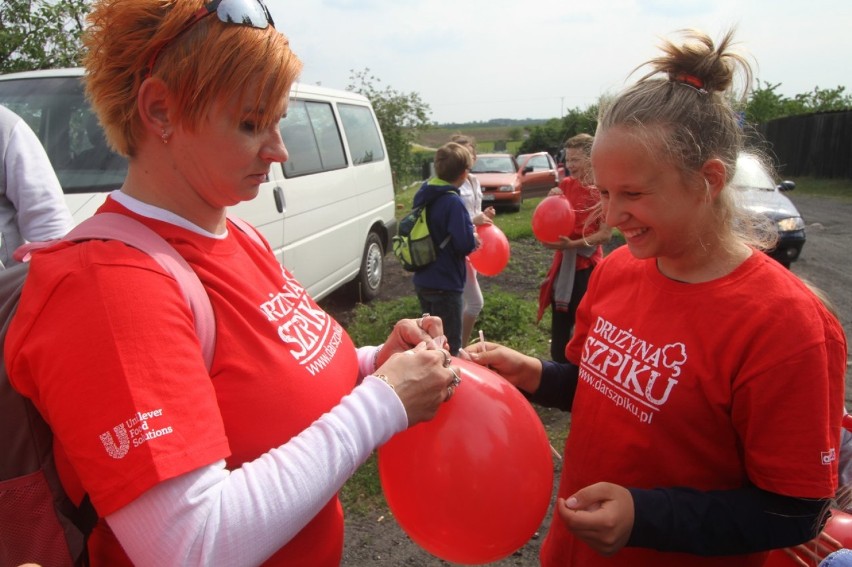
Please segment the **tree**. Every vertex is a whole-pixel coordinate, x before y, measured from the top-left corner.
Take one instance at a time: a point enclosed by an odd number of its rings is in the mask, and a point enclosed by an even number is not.
[[[539,151],[547,151],[555,155],[559,152],[568,138],[580,133],[594,134],[597,124],[598,104],[587,107],[584,111],[577,108],[571,110],[560,119],[550,119],[545,124],[534,127],[527,138],[519,148],[519,153],[531,153]]]
[[[758,87],[751,92],[745,109],[747,121],[753,124],[760,124],[779,118],[810,113],[852,109],[852,95],[845,94],[845,87],[839,86],[833,89],[821,89],[816,86],[812,92],[799,94],[791,99],[777,93],[781,83],[772,84],[764,81],[762,87],[758,80]]]
[[[380,79],[370,74],[369,67],[361,71],[350,70],[350,82],[346,90],[359,93],[368,98],[372,104],[382,131],[395,179],[406,179],[415,169],[419,170],[419,164],[415,164],[411,147],[420,132],[424,131],[432,125],[428,117],[431,112],[430,106],[423,102],[417,92],[403,93],[395,90],[388,86],[383,89],[379,87]]]
[[[4,0],[0,6],[0,73],[75,66],[80,64],[82,52],[81,37],[83,32],[85,16],[88,10],[85,0]]]

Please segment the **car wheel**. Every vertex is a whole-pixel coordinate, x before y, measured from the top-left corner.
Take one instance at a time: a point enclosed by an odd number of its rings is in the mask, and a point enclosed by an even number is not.
[[[380,292],[383,276],[384,250],[381,239],[378,234],[374,232],[370,232],[367,238],[362,259],[361,268],[358,276],[355,281],[356,287],[356,299],[364,302],[368,302],[376,298]]]

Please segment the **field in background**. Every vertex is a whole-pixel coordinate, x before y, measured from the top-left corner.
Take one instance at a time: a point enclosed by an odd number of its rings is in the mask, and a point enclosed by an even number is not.
[[[435,149],[448,141],[453,134],[459,133],[475,137],[477,144],[477,152],[482,153],[487,153],[495,151],[495,147],[500,148],[496,151],[503,151],[515,154],[523,139],[525,132],[523,128],[516,126],[483,126],[479,127],[451,128],[436,127],[420,134],[417,139],[417,143],[425,148]]]

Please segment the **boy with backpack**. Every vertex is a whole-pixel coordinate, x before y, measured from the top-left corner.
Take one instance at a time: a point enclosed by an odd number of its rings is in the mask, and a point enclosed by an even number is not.
[[[451,354],[455,356],[462,344],[463,291],[466,277],[465,257],[477,248],[478,242],[472,222],[457,188],[465,181],[468,171],[473,166],[473,158],[467,148],[457,143],[451,142],[439,148],[434,159],[436,177],[424,182],[414,197],[413,206],[428,205],[427,224],[436,249],[436,261],[414,273],[413,280],[422,311],[442,318],[444,332],[450,347]]]

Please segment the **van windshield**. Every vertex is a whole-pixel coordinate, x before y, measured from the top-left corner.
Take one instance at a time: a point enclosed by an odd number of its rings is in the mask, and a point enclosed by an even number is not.
[[[0,80],[0,103],[21,116],[35,132],[44,146],[65,193],[86,193],[111,191],[121,186],[127,173],[127,160],[109,149],[97,120],[85,98],[81,77],[41,77]]]

